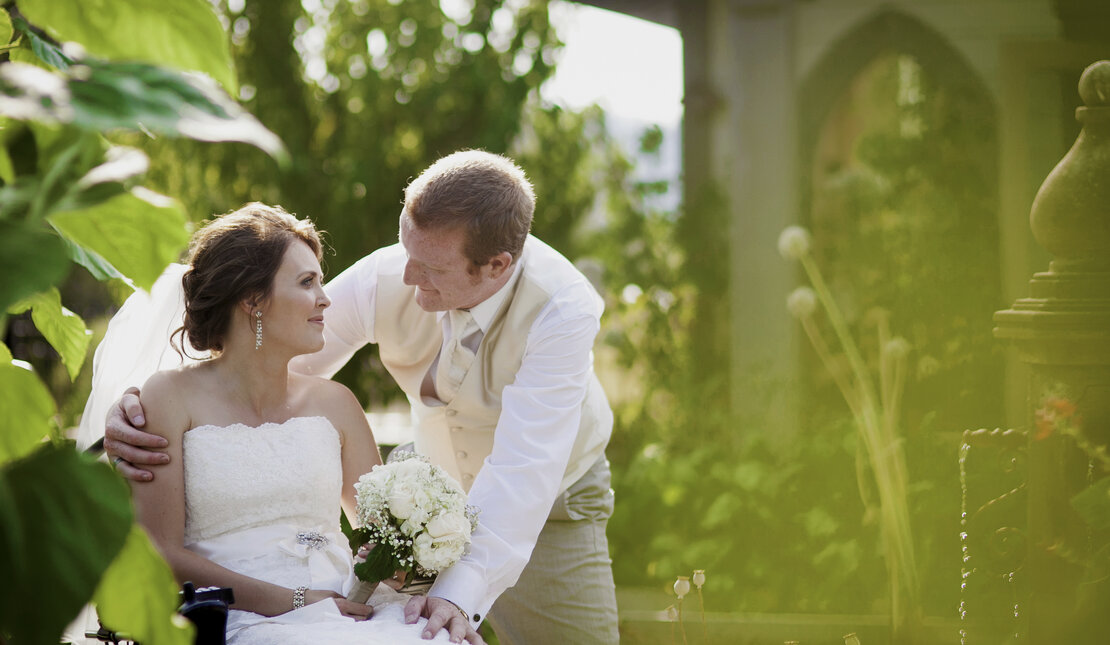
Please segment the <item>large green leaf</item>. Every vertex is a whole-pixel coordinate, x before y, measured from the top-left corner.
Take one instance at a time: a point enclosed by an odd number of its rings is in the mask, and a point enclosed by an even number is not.
[[[0,570],[4,571],[4,584],[0,586],[0,632],[10,633],[13,643],[57,643],[64,628],[91,597],[104,571],[123,547],[133,518],[128,487],[109,467],[77,453],[70,443],[44,445],[28,457],[0,468],[0,522],[5,528],[0,537]]]
[[[6,147],[0,145],[0,184],[7,184],[12,182],[15,178],[14,168],[9,154]],[[0,130],[6,126],[0,124]]]
[[[89,130],[104,131],[116,129],[141,130],[211,142],[236,141],[257,146],[283,165],[288,162],[288,155],[279,139],[206,77],[185,74],[143,63],[109,62],[85,59],[61,75],[24,63],[15,62],[0,66],[0,114],[16,119],[67,123]]]
[[[31,308],[32,320],[39,331],[58,353],[66,368],[71,381],[75,379],[83,364],[91,338],[91,332],[79,316],[62,306],[60,293],[55,287],[14,304],[7,310],[10,314],[18,314]]]
[[[13,34],[13,27],[10,15],[6,10],[0,8],[0,45],[6,45],[11,41]]]
[[[52,213],[47,220],[68,240],[93,252],[131,280],[138,287],[148,290],[168,264],[176,260],[190,237],[186,228],[187,218],[182,206],[176,201],[137,187],[131,191],[91,207],[80,210]]]
[[[18,7],[27,18],[59,41],[74,41],[81,44],[91,55],[112,60],[141,61],[187,71],[202,72],[212,77],[233,94],[238,90],[227,36],[208,2],[203,0],[21,0]]]
[[[98,254],[77,244],[63,237],[63,241],[66,245],[69,256],[74,262],[86,268],[94,278],[100,281],[105,281],[117,279],[134,288],[134,284],[129,277],[123,274],[110,263]]]
[[[0,220],[0,275],[5,276],[0,282],[0,311],[6,310],[10,304],[56,285],[66,276],[70,265],[65,245],[57,236],[37,226],[25,226],[15,222]],[[4,187],[0,192],[10,191],[13,187]]]
[[[51,420],[56,412],[56,405],[47,388],[27,363],[13,360],[5,346],[6,360],[0,361],[0,410],[4,410],[0,417],[0,465],[31,453],[51,431]]]
[[[94,595],[94,599],[101,622],[113,630],[141,642],[162,645],[192,645],[194,629],[190,622],[176,612],[180,602],[178,595],[178,586],[168,565],[155,549],[146,533],[136,524],[132,527],[122,551],[105,573]]]
[[[11,52],[12,56],[11,60],[23,60],[28,63],[24,57],[17,58],[16,53],[23,52],[32,53],[36,60],[34,64],[44,64],[57,69],[67,69],[72,61],[57,45],[41,37],[32,30],[26,21],[17,17],[13,22],[15,29],[20,32],[26,40],[27,49],[21,47]]]

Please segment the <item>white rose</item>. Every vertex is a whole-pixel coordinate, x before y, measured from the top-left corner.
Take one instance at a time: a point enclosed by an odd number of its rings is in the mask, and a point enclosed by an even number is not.
[[[401,479],[410,479],[419,477],[425,473],[429,468],[427,463],[417,458],[410,458],[387,465],[393,472],[395,477]]]
[[[426,533],[422,533],[414,539],[413,552],[416,560],[423,568],[434,571],[439,571],[452,565],[461,557],[465,550],[466,544],[463,538],[443,538],[435,539]]]
[[[409,484],[402,482],[394,482],[394,486],[390,489],[387,500],[390,512],[395,517],[402,520],[408,519],[416,509],[416,501],[414,497],[416,491]]]
[[[430,568],[427,563],[434,559],[434,539],[426,533],[422,533],[413,540],[413,554],[417,562],[426,568]]]
[[[451,538],[442,538],[434,540],[436,559],[433,568],[438,571],[446,568],[452,565],[462,557],[466,547],[466,543],[462,538],[455,537]]]
[[[450,536],[457,536],[468,537],[471,533],[471,525],[469,520],[463,513],[457,512],[444,512],[433,517],[427,524],[427,532],[434,538],[440,538]]]

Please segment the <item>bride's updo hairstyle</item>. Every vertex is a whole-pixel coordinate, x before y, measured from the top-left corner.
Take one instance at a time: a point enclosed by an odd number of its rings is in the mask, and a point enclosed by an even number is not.
[[[195,350],[220,353],[236,306],[246,298],[263,302],[270,296],[274,279],[288,246],[296,240],[305,242],[320,260],[322,256],[322,247],[319,235],[311,221],[294,217],[279,206],[270,206],[255,202],[214,219],[194,234],[190,243],[189,266],[182,279],[185,301],[184,325],[173,334],[181,334]]]

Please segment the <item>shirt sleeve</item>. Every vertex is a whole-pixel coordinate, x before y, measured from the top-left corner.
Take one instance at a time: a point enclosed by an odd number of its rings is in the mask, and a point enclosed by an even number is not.
[[[582,406],[592,375],[592,347],[599,330],[600,300],[585,307],[581,304],[566,316],[557,305],[540,315],[529,335],[522,364],[513,383],[502,391],[502,412],[496,428],[493,449],[470,488],[469,501],[480,509],[479,522],[468,553],[458,563],[441,573],[429,594],[452,601],[467,613],[473,625],[478,625],[499,595],[514,584],[527,563],[561,486],[581,421]]]
[[[291,362],[292,369],[301,373],[329,378],[348,362],[355,352],[367,344],[375,342],[373,313],[375,308],[377,278],[384,251],[377,251],[358,261],[326,284],[325,291],[332,303],[325,311],[324,348],[317,353],[295,357]]]

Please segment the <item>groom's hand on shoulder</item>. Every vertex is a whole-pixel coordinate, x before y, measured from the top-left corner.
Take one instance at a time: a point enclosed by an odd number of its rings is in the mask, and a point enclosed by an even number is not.
[[[450,601],[442,598],[418,595],[410,599],[405,608],[404,613],[406,623],[415,623],[421,615],[429,619],[421,637],[431,640],[442,628],[448,631],[451,642],[460,643],[465,640],[473,645],[484,645],[484,641],[481,637],[471,626],[459,607]]]
[[[137,429],[145,424],[138,388],[132,387],[127,389],[117,404],[111,407],[105,422],[104,448],[109,460],[119,473],[128,479],[136,481],[149,481],[154,478],[151,472],[135,466],[166,464],[170,459],[165,453],[152,451],[165,449],[168,444],[165,438]]]

